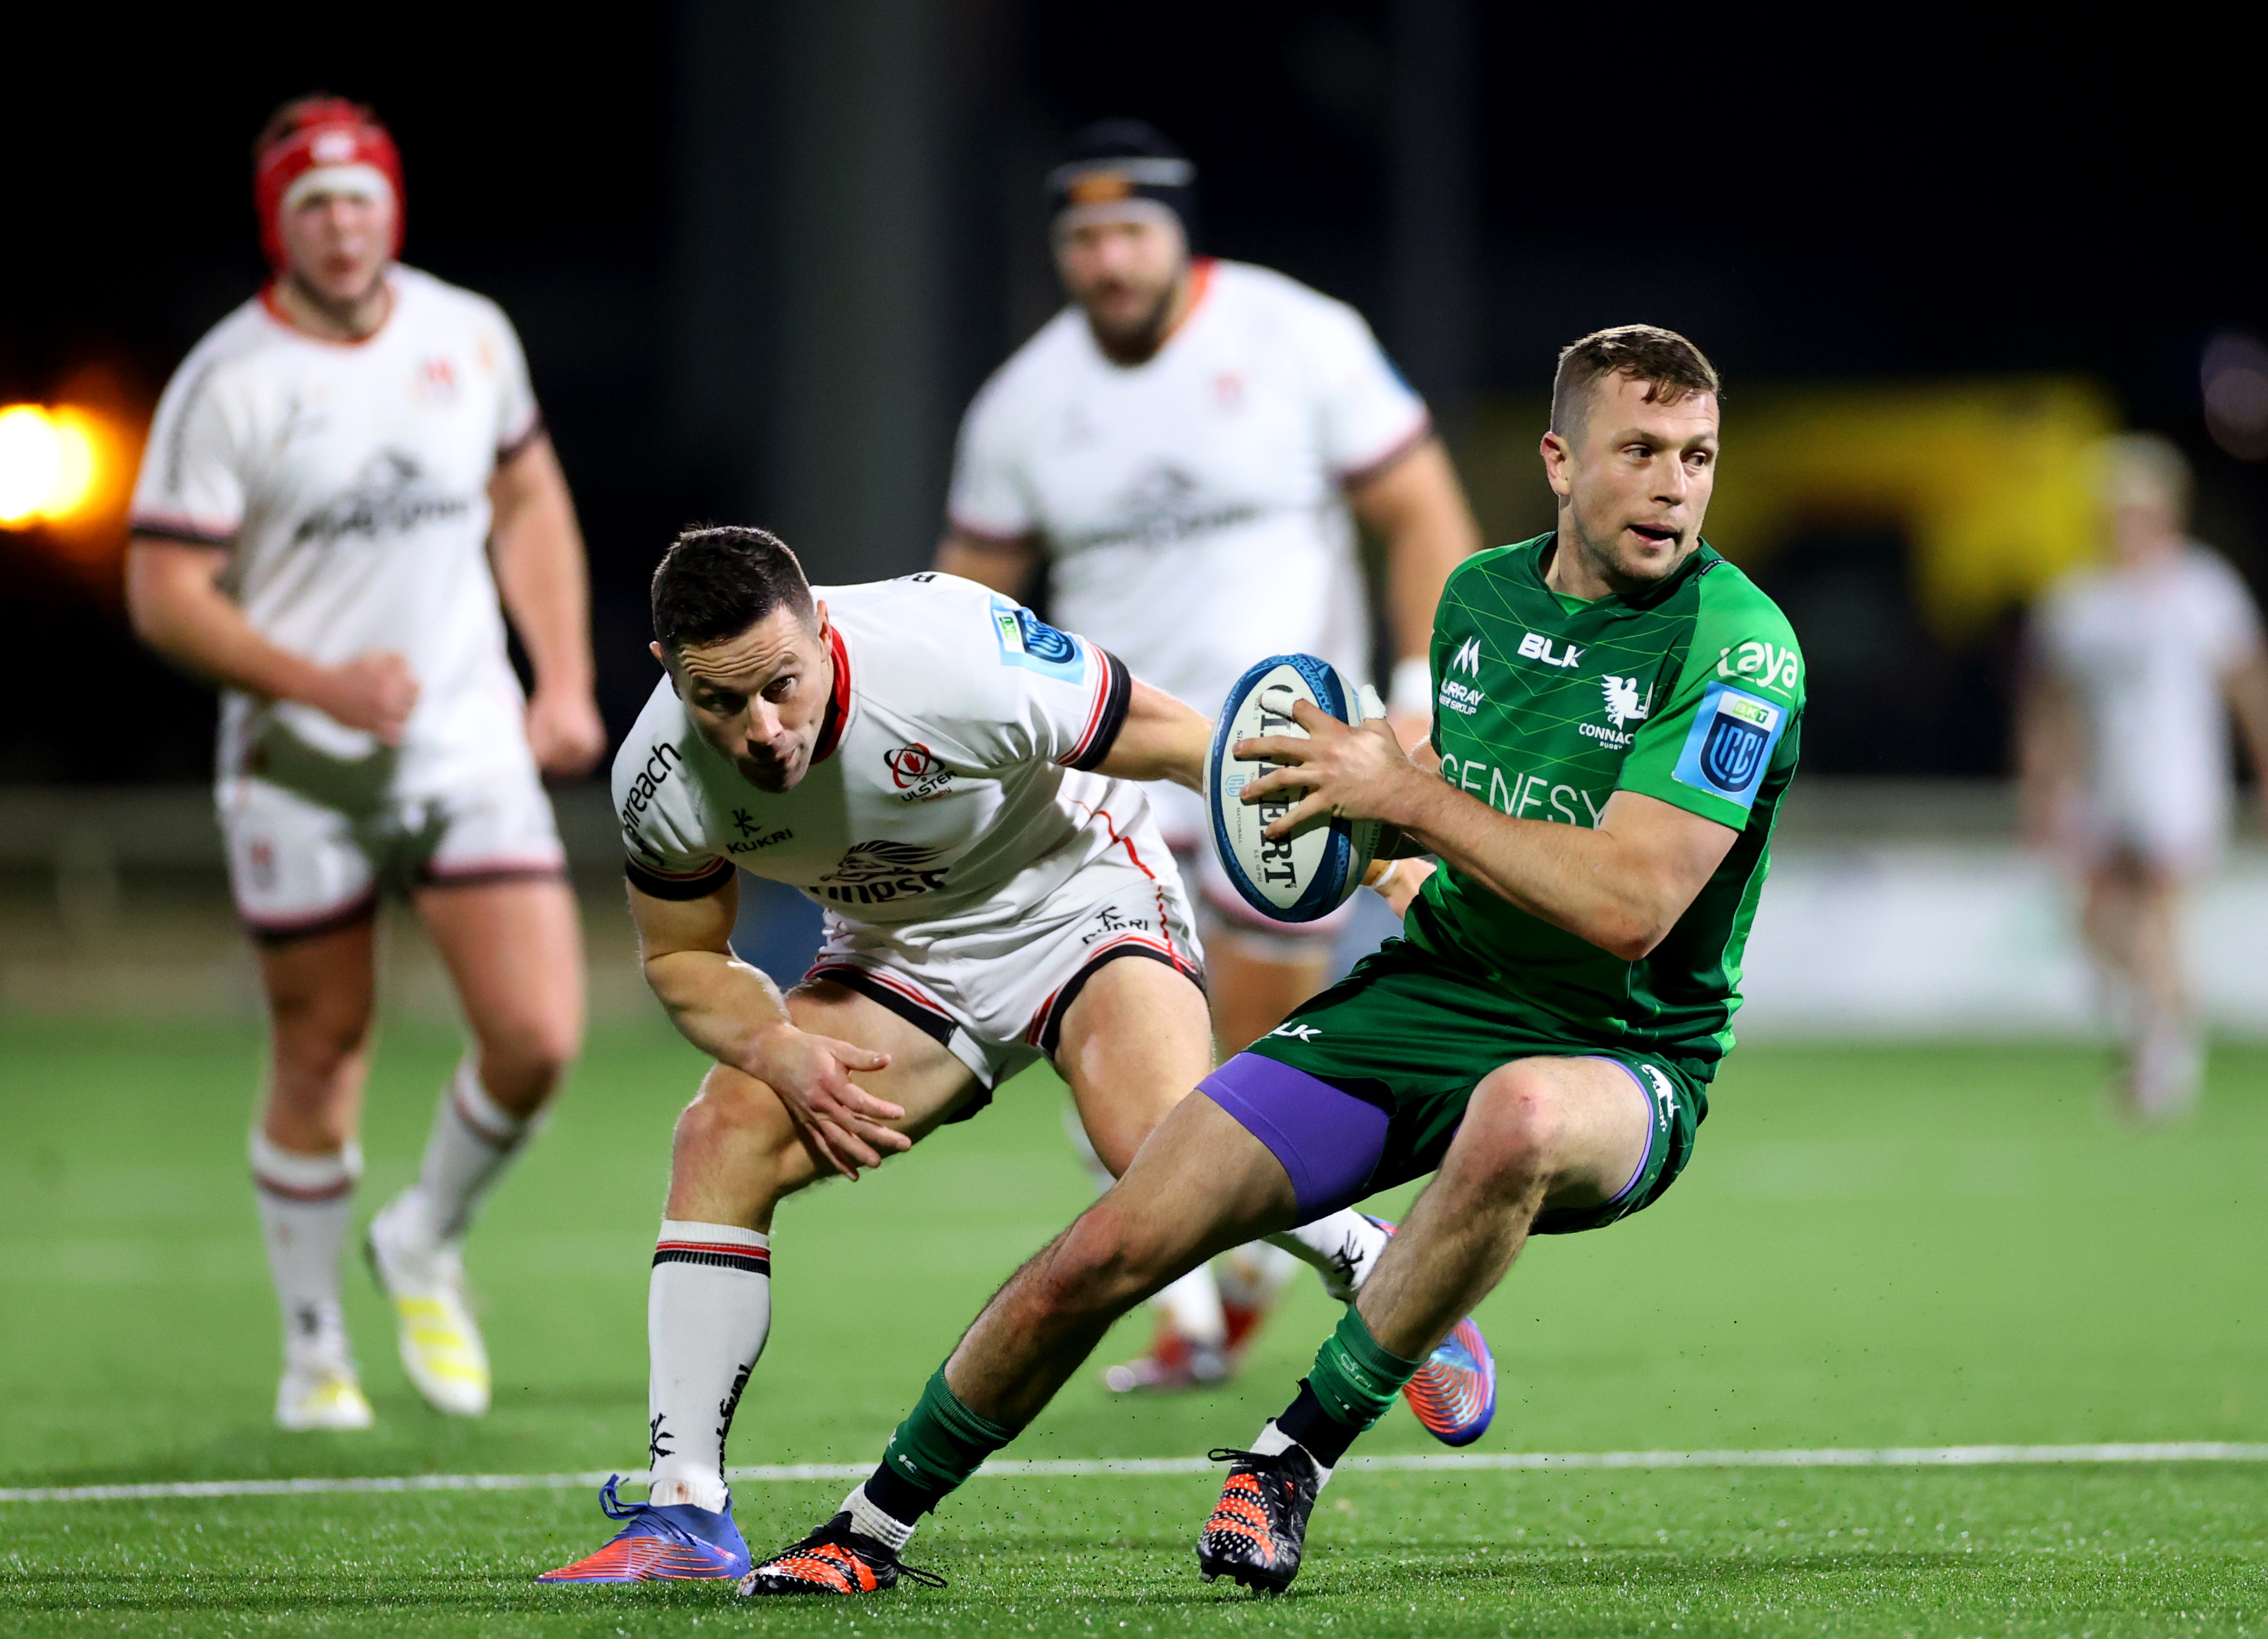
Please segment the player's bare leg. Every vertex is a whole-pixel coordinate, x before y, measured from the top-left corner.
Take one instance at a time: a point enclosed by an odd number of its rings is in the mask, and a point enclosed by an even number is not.
[[[1020,1430],[1038,1414],[1118,1318],[1166,1282],[1231,1245],[1290,1227],[1299,1212],[1289,1179],[1276,1157],[1210,1099],[1199,1096],[1180,1103],[1152,1136],[1118,1184],[1016,1274],[986,1306],[942,1370],[946,1384],[969,1410],[1005,1429]]]
[[[1159,1320],[1146,1356],[1108,1368],[1104,1380],[1117,1392],[1178,1388],[1224,1379],[1303,1261],[1319,1271],[1335,1297],[1345,1301],[1384,1246],[1385,1231],[1357,1215],[1344,1212],[1302,1238],[1248,1243],[1175,1279],[1152,1298]],[[1329,974],[1328,941],[1240,930],[1214,916],[1206,928],[1207,991],[1216,1057],[1225,1057],[1266,1033],[1299,1005],[1323,988]]]
[[[1184,976],[1163,962],[1123,958],[1096,970],[1066,1014],[1056,1064],[1069,1084],[1099,1163],[1113,1175],[1122,1174],[1144,1138],[1213,1068],[1213,1042],[1206,997]],[[1294,1269],[1303,1260],[1323,1273],[1334,1297],[1348,1300],[1385,1246],[1386,1232],[1356,1213],[1343,1211],[1238,1251],[1239,1257],[1257,1254]],[[1197,1381],[1226,1376],[1227,1348],[1248,1335],[1259,1315],[1248,1312],[1233,1334],[1222,1316],[1218,1370],[1190,1374]],[[1201,1266],[1182,1273],[1165,1289],[1168,1292],[1211,1276]],[[1282,1284],[1278,1268],[1263,1267],[1263,1297],[1272,1298]],[[1154,1345],[1152,1365],[1163,1365]]]
[[[722,1452],[733,1407],[768,1339],[770,1322],[769,1270],[773,1219],[778,1202],[834,1171],[813,1155],[771,1087],[738,1069],[717,1064],[678,1121],[674,1139],[671,1182],[650,1290],[652,1499],[660,1504],[689,1503],[712,1510],[723,1508]],[[903,1108],[903,1118],[889,1124],[917,1139],[934,1128],[976,1089],[966,1066],[939,1042],[869,998],[833,982],[818,981],[790,992],[786,1003],[797,1029],[890,1054],[887,1069],[857,1075],[858,1086]]]
[[[1280,937],[1240,935],[1234,929],[1219,928],[1209,930],[1206,943],[1208,985],[1212,1002],[1215,1033],[1223,1058],[1272,1031],[1294,1009],[1323,989],[1330,974],[1329,941],[1302,941],[1322,948],[1292,959],[1271,949],[1254,950],[1263,939],[1270,947],[1293,943]]]
[[[1264,1426],[1248,1452],[1235,1452],[1224,1492],[1198,1542],[1199,1566],[1207,1579],[1225,1574],[1254,1589],[1282,1590],[1292,1579],[1301,1560],[1307,1520],[1316,1495],[1356,1437],[1375,1422],[1458,1319],[1502,1280],[1543,1209],[1596,1207],[1612,1199],[1634,1179],[1646,1161],[1656,1112],[1619,1063],[1594,1059],[1524,1059],[1500,1067],[1478,1084],[1440,1168],[1285,1412]]]
[[[836,1171],[812,1152],[772,1088],[742,1070],[714,1064],[675,1126],[670,1187],[649,1287],[649,1504],[615,1505],[610,1482],[604,1504],[625,1528],[597,1552],[540,1579],[563,1582],[733,1577],[748,1569],[748,1552],[731,1514],[723,1471],[725,1439],[771,1327],[770,1268],[772,1221],[779,1201]],[[797,1029],[891,1055],[886,1069],[856,1075],[857,1085],[904,1110],[892,1126],[918,1140],[961,1106],[977,1084],[968,1068],[942,1044],[874,1001],[824,980],[799,987],[784,999]]]
[[[1508,1063],[1480,1083],[1436,1176],[1421,1194],[1354,1306],[1381,1346],[1409,1359],[1420,1359],[1506,1275],[1537,1214],[1546,1209],[1594,1207],[1615,1197],[1645,1158],[1654,1112],[1620,1064],[1594,1058],[1537,1058]]]
[[[1201,1095],[1179,1102],[1137,1154],[1126,1175],[1066,1231],[1019,1270],[984,1308],[948,1362],[932,1376],[916,1410],[894,1435],[883,1463],[818,1531],[755,1567],[740,1585],[748,1594],[862,1593],[887,1589],[905,1575],[938,1581],[898,1562],[920,1516],[1035,1415],[1092,1350],[1115,1320],[1167,1281],[1227,1246],[1287,1224],[1297,1215],[1296,1198],[1280,1162],[1217,1105]]]
[[[1145,1139],[1212,1068],[1211,1038],[1205,995],[1180,971],[1162,962],[1128,957],[1096,968],[1065,1014],[1055,1063],[1071,1091],[1083,1123],[1100,1159],[1114,1176],[1123,1176]]]
[[[340,1265],[362,1161],[356,1140],[372,1020],[374,987],[372,923],[366,918],[339,930],[261,944],[258,955],[269,1013],[270,1073],[263,1106],[250,1143],[256,1198],[285,1329],[285,1371],[278,1393],[276,1419],[290,1430],[367,1428],[372,1415],[356,1378],[340,1302]]]
[[[764,1084],[727,1066],[711,1068],[696,1099],[679,1117],[674,1142],[668,1216],[769,1232],[777,1202],[833,1172],[813,1157],[779,1100]],[[800,986],[786,996],[791,1017],[798,1029],[890,1054],[886,1069],[856,1074],[856,1084],[903,1108],[905,1116],[887,1124],[917,1139],[934,1129],[976,1085],[968,1069],[939,1042],[869,998],[834,982],[821,981]]]
[[[2178,873],[2124,852],[2098,865],[2088,874],[2081,921],[2091,950],[2108,980],[2120,990],[2127,1061],[2117,1091],[2129,1115],[2147,1121],[2175,1118],[2193,1107],[2202,1077],[2204,1053],[2184,974],[2180,934],[2184,883]]]
[[[1067,1014],[1057,1065],[1074,1091],[1074,1107],[1086,1130],[1074,1135],[1103,1191],[1123,1172],[1141,1139],[1213,1066],[1213,1047],[1205,998],[1181,974],[1161,963],[1124,958],[1097,971]],[[1115,1390],[1169,1388],[1219,1380],[1229,1374],[1231,1341],[1228,1318],[1209,1266],[1199,1266],[1171,1283],[1153,1298],[1159,1319],[1150,1354],[1137,1361],[1110,1367],[1105,1378]],[[1166,1026],[1153,1031],[1148,1022],[1153,1017]]]
[[[376,1215],[365,1243],[372,1268],[396,1312],[399,1349],[406,1372],[429,1403],[447,1415],[478,1415],[489,1409],[491,1379],[485,1349],[464,1290],[461,1243],[481,1200],[520,1150],[581,1047],[584,998],[579,924],[571,891],[563,880],[521,879],[426,886],[415,904],[451,975],[474,1037],[473,1049],[459,1065],[439,1099],[416,1180]]]

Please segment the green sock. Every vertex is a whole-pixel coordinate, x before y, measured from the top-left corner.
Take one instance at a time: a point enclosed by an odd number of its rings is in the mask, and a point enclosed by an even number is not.
[[[914,1411],[893,1431],[880,1471],[927,1497],[924,1508],[966,1481],[990,1454],[1009,1444],[1016,1432],[972,1412],[948,1387],[942,1365],[929,1380]]]
[[[1355,1307],[1350,1304],[1333,1335],[1320,1349],[1306,1383],[1322,1407],[1334,1420],[1359,1431],[1367,1430],[1381,1416],[1424,1363],[1396,1356],[1376,1341]]]

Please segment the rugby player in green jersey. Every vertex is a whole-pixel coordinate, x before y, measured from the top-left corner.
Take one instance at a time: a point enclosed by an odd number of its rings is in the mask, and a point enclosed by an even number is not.
[[[1699,349],[1673,332],[1632,325],[1586,336],[1562,353],[1542,454],[1559,508],[1552,533],[1469,558],[1448,579],[1432,640],[1438,774],[1405,757],[1382,723],[1351,728],[1302,704],[1294,715],[1309,737],[1245,741],[1236,753],[1287,765],[1244,788],[1247,801],[1290,787],[1307,791],[1273,834],[1323,814],[1386,821],[1406,852],[1440,858],[1394,941],[1212,1074],[1155,1129],[1117,1185],[1019,1272],[986,1306],[841,1513],[743,1580],[745,1592],[868,1592],[894,1585],[913,1525],[1033,1419],[1121,1314],[1204,1258],[1430,1172],[1435,1174],[1284,1413],[1240,1451],[1197,1548],[1202,1572],[1281,1590],[1296,1574],[1311,1506],[1334,1466],[1466,1313],[1499,1282],[1530,1235],[1601,1228],[1657,1201],[1690,1157],[1714,1069],[1730,1048],[1743,948],[1768,864],[1769,834],[1796,760],[1805,678],[1795,636],[1772,601],[1701,540],[1719,446],[1719,380]]]

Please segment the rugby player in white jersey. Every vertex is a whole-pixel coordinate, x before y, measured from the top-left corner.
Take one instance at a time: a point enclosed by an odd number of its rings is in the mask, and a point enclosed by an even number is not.
[[[1071,303],[996,371],[966,414],[938,566],[1016,596],[1044,565],[1050,616],[1123,657],[1138,675],[1211,715],[1246,666],[1271,652],[1312,652],[1359,680],[1371,673],[1372,633],[1356,547],[1358,521],[1382,540],[1393,654],[1389,709],[1405,744],[1424,739],[1432,715],[1426,657],[1434,611],[1449,570],[1479,545],[1477,528],[1423,401],[1397,375],[1358,312],[1273,270],[1190,254],[1194,165],[1168,139],[1142,121],[1114,120],[1086,128],[1048,180],[1055,262]],[[1303,925],[1270,921],[1247,907],[1221,872],[1197,794],[1163,787],[1151,793],[1164,834],[1197,890],[1218,1040],[1233,1047],[1263,1035],[1327,981],[1333,942],[1349,912]],[[1222,1375],[1287,1271],[1282,1260],[1247,1252],[1223,1261],[1228,1310],[1203,1268],[1167,1290],[1152,1356],[1107,1374],[1115,1387],[1170,1386]]]
[[[475,1040],[440,1099],[417,1180],[372,1223],[365,1250],[395,1310],[401,1353],[412,1383],[441,1411],[479,1415],[490,1402],[490,1365],[463,1294],[460,1242],[480,1198],[520,1146],[579,1047],[583,1009],[579,929],[541,774],[585,773],[605,746],[592,690],[585,565],[571,503],[538,414],[516,334],[493,303],[399,264],[404,195],[395,144],[366,107],[313,96],[279,108],[255,144],[254,200],[274,279],[196,345],[163,393],[134,499],[127,592],[136,629],[157,650],[224,690],[216,792],[235,903],[256,944],[270,1016],[270,1080],[250,1143],[254,1182],[286,1331],[276,1418],[287,1429],[366,1428],[372,1417],[351,1356],[340,1304],[340,1264],[360,1161],[357,1136],[373,1014],[373,913],[381,891],[407,894],[448,966]],[[507,656],[498,593],[533,664],[534,691],[524,699]]]
[[[2257,774],[2268,775],[2268,661],[2254,599],[2228,562],[2186,535],[2191,474],[2182,453],[2165,438],[2138,433],[2105,441],[2098,471],[2113,553],[2110,563],[2071,574],[2051,589],[2037,610],[2020,721],[2023,806],[2028,834],[2071,862],[2082,879],[2082,926],[2127,1051],[2116,1091],[2130,1113],[2146,1121],[2182,1114],[2193,1105],[2203,1077],[2205,1043],[2182,963],[2183,899],[2189,886],[2213,866],[2225,844],[2232,806],[2229,721],[2232,709]]]
[[[598,1551],[542,1580],[614,1582],[739,1577],[750,1568],[723,1476],[725,1437],[769,1334],[774,1214],[781,1200],[828,1175],[855,1178],[946,1122],[976,1115],[1006,1077],[1044,1056],[1067,1082],[1092,1146],[1115,1174],[1213,1062],[1199,950],[1179,875],[1147,809],[1142,781],[1201,786],[1211,724],[1093,643],[1054,628],[989,588],[932,572],[873,584],[812,589],[787,547],[761,530],[722,526],[681,534],[654,573],[654,653],[667,673],[616,757],[614,778],[645,976],[681,1033],[717,1062],[675,1128],[671,1181],[650,1283],[650,1502],[624,1505],[609,1481],[601,1505],[623,1528]],[[739,869],[806,893],[824,909],[826,937],[812,969],[788,992],[732,952]],[[1368,1272],[1337,1261],[1359,1219],[1340,1210],[1277,1238],[1318,1267],[1344,1301]]]

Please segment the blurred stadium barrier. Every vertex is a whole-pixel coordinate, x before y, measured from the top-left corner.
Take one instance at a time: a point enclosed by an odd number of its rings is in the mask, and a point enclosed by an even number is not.
[[[2071,892],[2051,864],[2015,845],[2013,789],[1999,783],[1799,778],[1783,811],[1771,871],[1749,948],[1742,988],[1749,999],[1735,1022],[1743,1040],[1795,1036],[1856,1039],[1945,1036],[2094,1038],[2102,1032],[2102,1005],[2078,943]],[[2268,1034],[2268,851],[2247,845],[2198,891],[2189,959],[2212,1025],[2227,1034]]]
[[[1742,1038],[2088,1037],[2100,1011],[2075,941],[2069,897],[2051,868],[2013,843],[2013,797],[1999,783],[1800,778],[1782,817],[1772,875],[1749,951]],[[232,917],[208,791],[187,787],[116,790],[0,790],[0,1013],[156,1018],[258,1014],[251,959]],[[2198,893],[2191,959],[2215,1026],[2228,1033],[2268,1037],[2268,850],[2248,846]],[[615,825],[602,789],[583,785],[555,795],[585,909],[595,1018],[651,1018],[623,908]],[[445,979],[410,919],[388,921],[387,984],[394,1009],[444,1019],[454,1011]],[[810,915],[799,900],[747,894],[737,943],[752,959],[791,966],[808,947]]]

